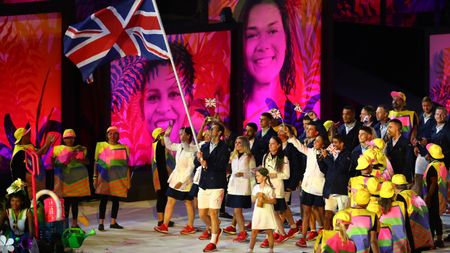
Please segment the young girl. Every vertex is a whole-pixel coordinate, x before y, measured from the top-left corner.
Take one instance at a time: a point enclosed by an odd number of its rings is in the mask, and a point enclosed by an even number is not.
[[[172,130],[172,126],[169,126],[164,135],[164,140],[166,148],[172,151],[176,151],[176,164],[175,169],[171,174],[168,180],[169,186],[166,195],[169,197],[165,208],[164,217],[164,221],[161,225],[154,227],[154,230],[161,233],[168,233],[168,227],[170,219],[171,218],[176,200],[184,201],[186,207],[188,219],[188,224],[181,230],[180,234],[191,234],[196,232],[193,226],[194,218],[193,197],[189,195],[192,185],[192,180],[191,176],[194,169],[194,154],[197,149],[195,145],[192,142],[193,137],[191,128],[181,128],[179,134],[181,142],[180,144],[171,143],[170,136]]]
[[[29,237],[33,237],[33,217],[31,212],[29,208],[28,200],[26,198],[26,194],[24,188],[24,183],[18,178],[7,190],[9,194],[7,195],[9,207],[5,210],[1,212],[0,217],[0,228],[2,228],[5,221],[8,223],[6,234],[7,238],[13,238],[14,242],[15,252],[27,252],[29,251],[20,246],[20,242],[25,238]]]
[[[346,231],[351,223],[352,219],[350,214],[346,211],[338,211],[333,218],[333,230],[322,230],[319,234],[315,243],[314,249],[315,253],[341,253],[339,252],[347,253],[356,252],[356,246],[354,242],[348,236]]]
[[[86,155],[87,151],[85,147],[79,145],[75,146],[74,144],[76,135],[73,129],[66,129],[63,134],[63,139],[64,145],[59,145],[54,147],[52,153],[52,160],[54,167],[54,175],[55,181],[54,190],[57,195],[64,198],[65,214],[66,219],[69,215],[70,208],[72,207],[72,227],[78,227],[77,219],[78,217],[78,206],[80,197],[86,196],[90,196],[89,175],[86,167],[87,163]]]
[[[267,236],[268,246],[271,250],[268,252],[273,252],[274,242],[273,234],[273,230],[277,228],[277,224],[274,211],[274,204],[276,204],[275,192],[273,186],[271,182],[269,171],[265,168],[259,168],[256,173],[256,180],[258,184],[253,188],[252,194],[253,198],[256,198],[254,210],[252,220],[252,230],[250,242],[248,252],[252,252],[255,244],[258,233],[262,230],[266,231]]]
[[[284,196],[284,180],[289,179],[290,175],[289,163],[287,158],[282,150],[282,142],[279,137],[273,136],[269,142],[269,152],[264,156],[263,161],[263,167],[267,168],[270,177],[273,184],[276,198],[276,203],[274,207],[276,214],[276,220],[279,234],[275,234],[275,239],[277,243],[281,243],[285,241],[290,238],[286,234],[282,222],[284,219],[283,214],[286,209],[286,202]],[[264,248],[269,246],[267,238],[260,246]]]
[[[253,175],[252,171],[256,166],[255,160],[251,153],[248,139],[244,136],[238,136],[235,142],[235,148],[230,157],[231,167],[232,171],[227,188],[228,190],[226,206],[234,208],[234,217],[236,220],[240,231],[234,241],[243,242],[247,240],[247,233],[244,226],[244,217],[242,211],[243,208],[251,208],[251,186],[250,182]]]

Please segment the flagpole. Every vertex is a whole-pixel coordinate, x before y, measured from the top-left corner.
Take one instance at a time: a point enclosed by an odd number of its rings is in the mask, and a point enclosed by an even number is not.
[[[198,150],[200,150],[199,144],[197,138],[195,131],[189,112],[185,98],[184,93],[182,89],[173,58],[169,45],[164,27],[161,19],[157,5],[155,1],[156,0],[152,0],[153,5],[155,9],[158,21],[160,25],[163,35],[164,40],[167,50],[171,64],[177,83],[178,88],[180,92],[182,95],[181,97],[186,114],[192,131],[195,144],[196,145]]]

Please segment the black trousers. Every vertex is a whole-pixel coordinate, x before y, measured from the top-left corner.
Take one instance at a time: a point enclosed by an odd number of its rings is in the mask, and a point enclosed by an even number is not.
[[[79,197],[64,197],[64,213],[66,218],[70,217],[69,216],[70,208],[72,208],[72,215],[73,219],[77,219],[78,215]]]
[[[119,206],[119,199],[118,197],[105,195],[101,195],[101,199],[99,207],[99,219],[105,219],[105,216],[108,199],[112,201],[111,218],[112,218],[116,219],[118,214]]]
[[[167,204],[167,197],[166,195],[167,189],[164,188],[166,187],[162,187],[162,189],[158,190],[156,193],[157,198],[156,207],[157,213],[164,213],[166,204]]]
[[[430,228],[433,238],[435,235],[442,235],[443,233],[443,227],[441,218],[439,214],[439,201],[436,197],[435,199],[432,199],[429,207],[429,218]]]

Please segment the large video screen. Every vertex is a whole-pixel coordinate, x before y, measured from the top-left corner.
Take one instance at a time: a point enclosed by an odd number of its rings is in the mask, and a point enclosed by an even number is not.
[[[61,18],[58,13],[46,14],[9,16],[0,17],[0,74],[0,99],[1,103],[0,118],[0,150],[1,172],[9,173],[9,164],[14,146],[14,129],[27,126],[31,127],[31,140],[34,145],[41,145],[46,132],[59,130],[61,122]]]
[[[429,88],[430,96],[434,102],[447,107],[450,111],[450,34],[437,34],[435,35],[431,35],[429,41],[430,49],[429,58]]]
[[[166,61],[150,61],[140,57],[127,57],[111,62],[112,111],[111,122],[120,129],[120,142],[130,147],[130,165],[135,166],[151,164],[152,158],[152,133],[154,129],[159,127],[166,129],[169,125],[173,125],[171,136],[172,141],[179,141],[179,128],[189,126],[180,93],[170,63]],[[194,126],[198,130],[206,116],[213,116],[217,114],[225,122],[229,121],[230,99],[230,74],[231,54],[230,31],[215,31],[209,32],[177,34],[168,36],[183,91]],[[216,108],[206,106],[205,99],[216,99]]]
[[[308,0],[309,1],[291,0],[264,1],[256,0],[210,0],[209,13],[210,19],[218,19],[223,8],[230,7],[236,20],[242,22],[244,27],[243,46],[243,57],[245,69],[244,78],[244,101],[245,119],[244,124],[251,122],[259,123],[259,115],[274,108],[279,109],[284,121],[300,128],[302,114],[300,110],[293,110],[297,107],[304,111],[314,111],[320,115],[321,53],[322,1]]]

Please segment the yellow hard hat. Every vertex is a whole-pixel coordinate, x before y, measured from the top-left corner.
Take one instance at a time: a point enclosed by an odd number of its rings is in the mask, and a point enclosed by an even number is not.
[[[371,163],[368,157],[364,155],[362,155],[358,158],[357,163],[358,163],[356,169],[357,170],[363,170],[367,168],[371,165]]]
[[[444,156],[442,152],[442,148],[438,145],[436,144],[430,143],[426,145],[426,150],[427,148],[428,152],[432,158],[437,159],[443,159],[444,157]]]
[[[347,224],[351,224],[352,219],[350,214],[347,211],[343,210],[336,213],[333,218],[333,226],[336,227],[338,219],[341,222],[339,223]]]
[[[162,128],[155,128],[152,133],[152,136],[155,141],[156,141],[161,134],[165,132],[164,131]]]
[[[19,128],[14,132],[14,136],[16,140],[15,143],[16,144],[17,144],[21,141],[22,137],[26,135],[31,129]]]
[[[370,194],[375,195],[379,195],[380,191],[380,184],[378,180],[374,177],[370,177],[366,183],[367,188]]]
[[[398,185],[404,185],[408,184],[408,183],[405,176],[402,174],[395,174],[392,178],[392,180],[391,180],[393,184]]]
[[[366,188],[361,188],[356,191],[356,194],[355,201],[357,205],[366,205],[368,204],[370,200],[370,196],[371,196],[369,192]]]
[[[377,151],[373,149],[368,149],[363,152],[364,157],[365,156],[366,156],[371,164],[377,164],[379,163],[377,159]]]
[[[324,122],[323,125],[327,132],[329,130],[332,125],[333,127],[334,122],[332,120],[328,120]]]
[[[68,129],[64,130],[63,134],[63,138],[75,138],[76,136],[75,131],[72,129]]]
[[[385,145],[385,141],[381,138],[376,138],[372,140],[374,147],[375,145],[378,149],[382,150],[384,149],[386,144]]]
[[[393,183],[389,181],[384,181],[382,185],[380,191],[380,197],[383,198],[388,198],[388,199],[393,197],[395,192],[394,191],[394,187]]]

